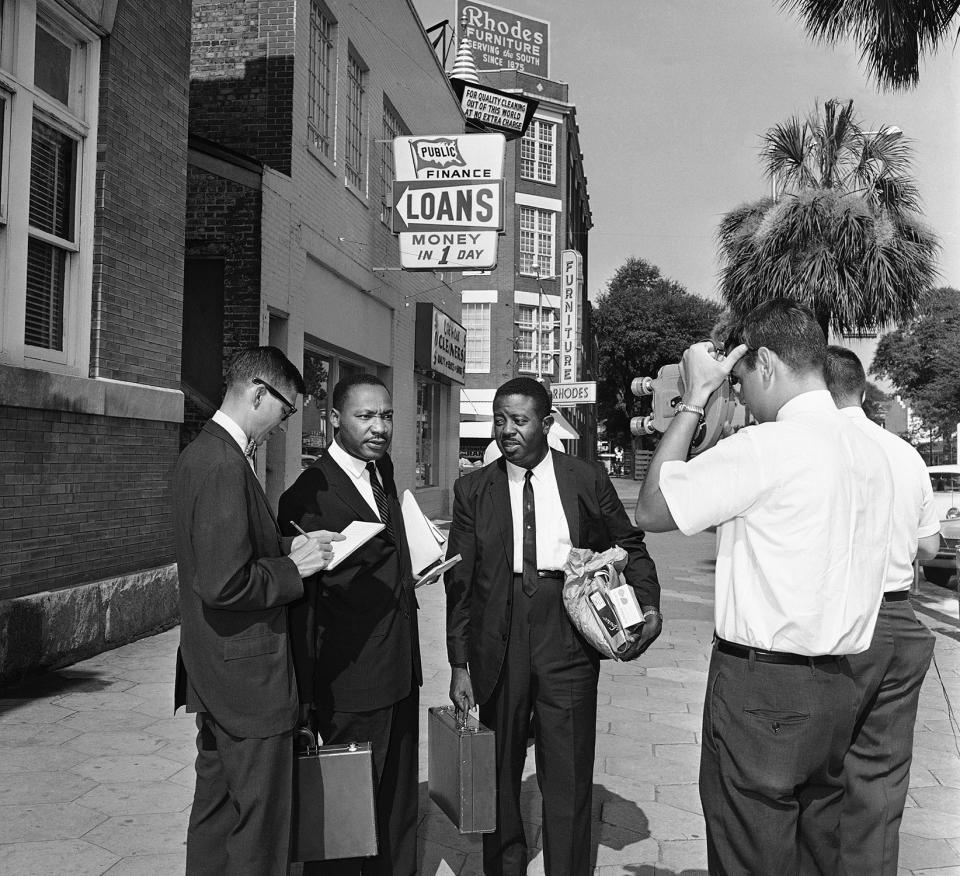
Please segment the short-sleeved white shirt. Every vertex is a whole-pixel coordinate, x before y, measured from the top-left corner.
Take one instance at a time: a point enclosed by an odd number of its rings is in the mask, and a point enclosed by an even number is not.
[[[716,629],[719,637],[747,646],[811,656],[860,653],[869,646],[881,598],[889,554],[893,487],[887,459],[880,447],[838,411],[828,391],[822,390],[798,394],[780,409],[776,421],[748,427],[687,462],[671,461],[661,466],[660,489],[679,528],[687,535],[718,525],[715,610]]]
[[[868,419],[861,406],[848,406],[840,409],[857,427],[878,443],[888,458],[894,483],[893,527],[887,576],[884,586],[884,592],[909,590],[913,581],[913,561],[916,555],[919,539],[940,532],[940,522],[934,502],[932,487],[926,466],[918,452],[907,442]]]

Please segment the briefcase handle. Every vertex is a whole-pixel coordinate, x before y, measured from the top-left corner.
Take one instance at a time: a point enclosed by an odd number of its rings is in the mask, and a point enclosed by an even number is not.
[[[296,728],[294,733],[295,741],[301,737],[307,739],[306,754],[309,755],[316,754],[319,750],[321,743],[319,735],[314,733],[309,727],[302,726]]]
[[[438,710],[450,713],[455,713],[456,729],[461,732],[480,733],[481,726],[472,727],[468,725],[469,712],[458,706],[441,706]]]

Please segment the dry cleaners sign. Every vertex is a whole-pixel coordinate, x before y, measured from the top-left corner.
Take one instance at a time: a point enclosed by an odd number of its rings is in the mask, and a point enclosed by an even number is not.
[[[466,356],[466,329],[447,314],[429,303],[418,303],[416,312],[415,363],[418,369],[432,372],[436,376],[444,377],[462,384],[464,380]]]

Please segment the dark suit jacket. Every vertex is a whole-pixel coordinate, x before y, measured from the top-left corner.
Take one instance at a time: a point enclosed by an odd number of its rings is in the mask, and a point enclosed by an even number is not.
[[[455,502],[447,555],[461,554],[463,560],[446,573],[448,658],[451,664],[469,664],[475,700],[482,705],[492,693],[500,673],[508,641],[514,553],[512,516],[505,459],[500,458],[486,467],[463,476],[455,484]],[[643,532],[632,526],[603,466],[551,450],[558,487],[573,546],[602,551],[616,544],[628,552],[629,559],[623,575],[636,590],[640,604],[659,606],[660,589],[654,565],[646,549]]]
[[[181,453],[173,477],[174,538],[179,578],[181,621],[181,641],[178,656],[175,708],[185,704],[189,711],[208,711],[221,726],[234,736],[262,738],[288,731],[297,723],[298,701],[288,634],[287,605],[303,596],[303,584],[295,564],[287,557],[291,539],[283,539],[261,486],[236,441],[220,426],[209,420],[195,440]]]
[[[422,684],[414,584],[390,457],[378,461],[378,472],[388,499],[397,545],[391,544],[381,532],[331,571],[318,573],[316,586],[308,586],[305,597],[291,612],[298,683],[303,698],[339,711],[356,712],[384,708],[406,697],[413,681]],[[293,531],[292,520],[308,531],[323,529],[340,532],[353,520],[377,522],[377,515],[358,491],[351,478],[328,454],[308,467],[279,500],[279,518],[285,531]]]

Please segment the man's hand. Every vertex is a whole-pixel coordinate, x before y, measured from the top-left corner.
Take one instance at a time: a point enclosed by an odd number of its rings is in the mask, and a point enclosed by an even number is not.
[[[645,620],[638,637],[618,658],[623,662],[628,662],[637,658],[657,639],[662,631],[662,615],[651,607],[644,607],[645,613]],[[655,613],[649,613],[652,609]]]
[[[450,699],[455,707],[465,712],[469,711],[475,706],[475,702],[472,685],[468,670],[463,668],[453,667],[450,688]]]
[[[683,399],[688,403],[703,407],[707,404],[710,395],[726,381],[735,365],[750,350],[746,344],[740,344],[725,357],[716,349],[711,341],[704,341],[692,345],[684,352],[681,362],[681,374],[685,388]]]
[[[301,578],[306,578],[326,568],[333,554],[332,547],[332,542],[346,539],[341,533],[322,530],[316,530],[305,535],[299,535],[295,537],[291,545],[290,558],[296,565]]]

